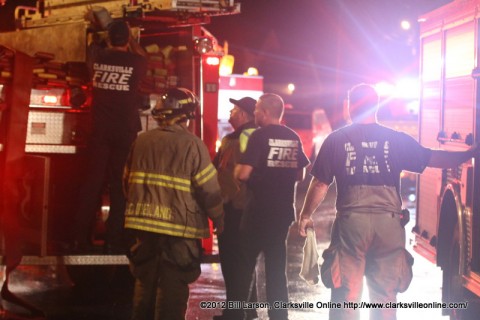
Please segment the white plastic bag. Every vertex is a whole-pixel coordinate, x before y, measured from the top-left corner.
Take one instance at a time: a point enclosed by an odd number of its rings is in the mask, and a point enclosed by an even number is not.
[[[313,285],[318,284],[319,280],[319,266],[318,262],[319,256],[317,249],[316,237],[315,232],[313,228],[308,228],[304,247],[303,248],[303,261],[300,273],[300,277],[305,280],[308,284]]]

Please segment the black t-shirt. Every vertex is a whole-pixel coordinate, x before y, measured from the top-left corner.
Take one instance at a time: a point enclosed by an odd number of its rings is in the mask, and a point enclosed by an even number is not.
[[[137,132],[141,130],[141,126],[139,117],[140,99],[138,91],[140,82],[146,73],[147,63],[145,58],[134,53],[107,49],[98,54],[93,63],[93,115],[94,125],[106,128],[110,130],[121,130]]]
[[[304,153],[301,141],[297,134],[288,127],[279,125],[270,125],[254,130],[249,139],[246,151],[242,156],[239,163],[249,165],[254,168],[248,181],[247,185],[250,192],[247,207],[246,214],[252,215],[256,223],[264,223],[268,219],[278,219],[289,223],[294,220],[294,193],[298,172],[309,164],[308,159]]]
[[[323,183],[330,184],[335,178],[338,193],[337,208],[338,210],[338,201],[352,196],[346,194],[349,187],[355,186],[394,187],[399,197],[400,183],[400,175],[403,170],[419,173],[423,172],[430,158],[431,150],[422,146],[410,136],[377,124],[354,124],[338,130],[329,135],[323,144],[312,168],[311,174]],[[360,201],[365,199],[349,200],[350,201]],[[370,190],[381,190],[382,188],[372,189]]]

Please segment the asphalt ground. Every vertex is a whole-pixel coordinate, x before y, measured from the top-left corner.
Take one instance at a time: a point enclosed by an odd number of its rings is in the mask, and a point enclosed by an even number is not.
[[[33,316],[25,309],[3,300],[0,320],[9,319],[90,320],[126,320],[130,318],[133,281],[127,266],[79,266],[66,268],[65,266],[20,266],[11,276],[9,288],[15,295],[44,312],[44,316]],[[290,320],[328,319],[328,309],[324,306],[329,302],[330,291],[321,284],[311,285],[302,280],[299,275],[303,254],[304,239],[300,237],[293,225],[288,240],[288,262],[287,271],[290,303],[300,303],[301,307],[289,307],[289,316]],[[432,304],[441,302],[441,272],[433,264],[414,252],[410,232],[413,221],[407,226],[408,248],[415,258],[415,263],[413,269],[414,277],[408,290],[398,296],[398,301],[405,303],[405,307],[397,309],[398,320],[406,320],[422,318],[436,320],[446,319],[439,308],[409,308],[408,303],[428,303]],[[198,280],[191,285],[187,319],[210,319],[215,315],[221,314],[221,305],[225,300],[223,279],[218,259],[213,255],[207,263],[202,263],[202,274]],[[315,228],[317,240],[317,248],[320,254],[328,246],[330,231],[334,216],[334,195],[330,191],[327,199],[315,215]],[[259,301],[265,300],[264,272],[260,258],[257,265],[258,293]],[[306,185],[301,185],[297,193],[298,200],[297,207],[302,204]],[[266,308],[257,309],[260,319],[268,319]],[[361,309],[362,319],[368,319],[369,308]],[[4,281],[4,268],[0,268],[0,282]],[[363,301],[368,302],[368,293],[364,292]],[[217,249],[214,244],[214,255]]]

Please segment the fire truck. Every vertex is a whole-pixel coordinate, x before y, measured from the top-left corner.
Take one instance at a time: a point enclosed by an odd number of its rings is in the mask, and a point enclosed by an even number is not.
[[[321,108],[309,109],[301,109],[295,108],[291,105],[287,105],[283,116],[282,121],[285,125],[294,130],[300,136],[303,146],[304,152],[310,159],[312,163],[319,151],[321,146],[326,138],[332,131],[332,129],[325,110]]]
[[[422,145],[433,148],[457,151],[465,150],[479,139],[480,130],[480,86],[478,82],[480,74],[480,0],[456,0],[420,17],[420,70],[421,90],[419,120],[419,140]],[[415,224],[413,229],[415,240],[414,246],[415,250],[431,261],[437,264],[443,271],[442,293],[444,302],[454,302],[469,301],[468,309],[444,309],[444,314],[448,314],[453,319],[477,319],[480,290],[480,172],[478,165],[480,159],[476,158],[455,168],[443,170],[427,168],[419,177],[417,185],[417,208]]]
[[[19,6],[15,12],[17,31],[0,33],[0,181],[1,225],[0,238],[0,262],[5,263],[2,258],[16,257],[21,265],[123,265],[128,263],[126,257],[97,254],[85,255],[71,255],[61,248],[69,236],[69,230],[86,156],[85,144],[89,134],[90,86],[86,63],[90,43],[105,36],[105,31],[94,28],[85,16],[89,11],[100,24],[117,19],[127,20],[139,44],[146,50],[148,58],[148,75],[142,86],[144,111],[140,110],[144,131],[156,127],[149,114],[149,109],[168,88],[177,86],[190,89],[198,95],[201,103],[192,130],[203,139],[213,158],[217,136],[217,119],[219,80],[219,66],[223,53],[215,38],[205,27],[214,16],[240,14],[240,4],[233,0],[162,0],[130,1],[40,0],[35,7]],[[102,218],[109,212],[106,205],[99,215],[98,232],[101,236]],[[211,239],[204,242],[204,249],[208,254],[212,247]],[[8,241],[18,243],[9,250]]]
[[[231,74],[229,75],[221,75],[219,83],[218,104],[218,146],[219,146],[221,139],[227,134],[233,131],[233,129],[228,121],[230,116],[230,112],[233,106],[229,99],[234,99],[239,100],[244,97],[250,97],[257,100],[263,93],[264,85],[262,76],[254,75]]]

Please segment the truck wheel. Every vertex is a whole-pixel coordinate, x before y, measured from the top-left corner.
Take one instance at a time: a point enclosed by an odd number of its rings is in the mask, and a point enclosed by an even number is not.
[[[452,237],[452,243],[450,249],[448,264],[443,268],[443,301],[447,303],[469,302],[468,309],[447,309],[446,311],[451,320],[469,320],[478,319],[478,298],[474,297],[468,290],[463,287],[462,282],[462,277],[460,274],[460,238],[457,224],[454,230]]]

